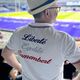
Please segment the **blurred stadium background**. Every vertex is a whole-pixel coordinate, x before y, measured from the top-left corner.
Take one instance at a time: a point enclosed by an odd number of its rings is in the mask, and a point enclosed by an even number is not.
[[[33,21],[33,18],[27,11],[28,8],[26,0],[0,0],[0,31],[3,35],[4,38],[2,39],[0,39],[0,48],[3,48],[9,39],[13,32],[14,30],[15,32],[16,28],[18,28],[28,24],[28,23]],[[68,33],[76,39],[76,42],[80,48],[80,16],[79,18],[80,14],[80,0],[72,0],[74,1],[70,0],[67,0],[67,2],[64,2],[60,5],[62,6],[58,16],[57,19],[57,20],[54,25],[55,25],[55,28],[59,30],[64,31]]]

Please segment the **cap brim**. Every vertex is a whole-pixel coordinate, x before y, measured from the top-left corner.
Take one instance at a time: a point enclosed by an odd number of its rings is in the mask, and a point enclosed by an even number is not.
[[[39,8],[32,11],[28,11],[29,13],[33,15],[43,11],[53,5],[56,1],[54,1],[50,3]]]

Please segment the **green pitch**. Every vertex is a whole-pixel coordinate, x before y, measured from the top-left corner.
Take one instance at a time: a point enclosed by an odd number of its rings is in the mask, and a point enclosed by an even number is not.
[[[79,20],[80,22],[80,12],[59,12],[57,19],[66,20]],[[0,17],[16,17],[29,18],[34,18],[27,12],[10,12],[12,13],[8,12],[10,13],[0,13]]]
[[[80,22],[80,18],[79,15],[80,17],[80,12],[59,12],[59,14],[57,18],[60,19],[65,20],[63,19],[68,20],[79,20]]]
[[[30,18],[34,18],[27,12],[8,12],[10,13],[6,12],[8,13],[0,13],[0,17],[17,17]]]

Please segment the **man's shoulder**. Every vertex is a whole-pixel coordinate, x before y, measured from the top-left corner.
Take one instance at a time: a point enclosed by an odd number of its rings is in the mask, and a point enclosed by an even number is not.
[[[60,41],[65,41],[63,42],[68,44],[69,43],[74,43],[75,41],[75,39],[69,34],[65,32],[56,30],[57,39],[62,40]]]
[[[72,37],[67,33],[62,31],[56,30],[56,35],[59,37],[63,38]]]
[[[26,26],[22,26],[16,29],[17,32],[23,31],[27,29],[28,27],[28,25],[24,25]]]
[[[14,34],[18,34],[16,35],[24,33],[29,30],[28,27],[30,26],[26,25],[23,25],[25,26],[22,26],[18,28],[14,31]]]

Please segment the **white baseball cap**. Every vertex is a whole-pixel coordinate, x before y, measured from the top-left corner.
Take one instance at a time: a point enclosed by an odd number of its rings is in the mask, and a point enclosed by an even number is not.
[[[29,8],[29,13],[33,15],[45,10],[46,9],[53,5],[54,4],[56,0],[27,0],[27,1]]]

